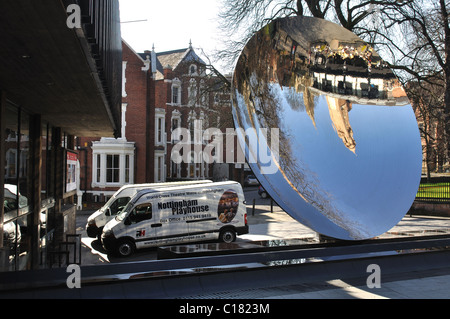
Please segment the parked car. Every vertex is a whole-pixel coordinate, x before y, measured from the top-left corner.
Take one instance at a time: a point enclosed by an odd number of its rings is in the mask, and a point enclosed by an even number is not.
[[[259,185],[259,182],[254,175],[248,175],[244,180],[244,186],[255,186]]]
[[[258,194],[264,199],[269,198],[270,196],[267,192],[262,186],[261,184],[258,189]]]

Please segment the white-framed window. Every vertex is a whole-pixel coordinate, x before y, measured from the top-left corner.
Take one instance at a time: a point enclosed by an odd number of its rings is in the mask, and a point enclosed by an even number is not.
[[[172,114],[171,125],[171,140],[172,142],[176,142],[180,140],[180,138],[179,134],[174,134],[176,129],[181,127],[181,114],[179,111],[175,110]]]
[[[158,145],[164,145],[164,144],[166,140],[165,121],[165,110],[163,109],[159,109],[159,108],[155,110],[155,144]]]
[[[131,178],[130,180],[131,175],[130,166],[130,155],[125,155],[125,182],[126,184],[131,183]]]
[[[134,169],[135,147],[133,142],[127,142],[121,139],[107,138],[102,138],[100,141],[94,142],[92,147],[93,155],[92,186],[93,188],[98,187],[102,188],[107,187],[116,187],[134,183]]]
[[[189,73],[192,77],[193,76],[198,74],[197,69],[197,65],[193,64],[191,64],[189,68]]]
[[[164,135],[163,126],[164,126],[163,123],[164,119],[160,117],[157,117],[157,144],[161,144],[163,140],[163,133]]]
[[[120,181],[120,156],[117,154],[107,154],[106,157],[107,161],[106,162],[106,183],[108,184],[112,184],[119,183]]]
[[[155,173],[154,182],[165,182],[165,169],[164,154],[158,153],[156,154],[155,155]]]
[[[172,161],[171,162],[171,177],[174,178],[181,178],[181,165],[176,163]]]
[[[191,120],[189,123],[189,129],[191,141],[194,142],[195,130],[195,120]]]
[[[180,105],[181,103],[181,81],[177,78],[175,78],[172,82],[172,99],[171,103],[173,104]]]
[[[101,156],[102,155],[98,154],[94,157],[94,163],[93,167],[95,167],[95,173],[94,182],[96,183],[100,183],[101,179]]]

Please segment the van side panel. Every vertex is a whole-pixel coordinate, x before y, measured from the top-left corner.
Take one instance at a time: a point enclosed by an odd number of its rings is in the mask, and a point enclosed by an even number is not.
[[[206,185],[159,189],[140,194],[137,198],[131,200],[130,217],[134,210],[138,211],[140,207],[152,207],[152,218],[129,225],[121,223],[111,227],[118,241],[124,236],[134,239],[136,248],[178,244],[197,241],[214,240],[218,239],[222,230],[230,229],[239,234],[249,233],[246,223],[246,207],[244,203],[244,196],[241,185],[235,182],[221,182]]]
[[[136,238],[137,247],[144,247],[177,244],[187,242],[210,240],[214,240],[218,239],[221,229],[229,227],[235,230],[239,233],[246,233],[241,231],[245,225],[245,219],[244,215],[246,211],[242,189],[239,184],[235,184],[222,187],[211,185],[210,187],[192,188],[180,190],[175,190],[164,193],[149,194],[144,201],[151,201],[155,212],[159,213],[159,220],[153,221],[159,225],[156,236],[152,229],[145,234],[149,235],[144,238]]]

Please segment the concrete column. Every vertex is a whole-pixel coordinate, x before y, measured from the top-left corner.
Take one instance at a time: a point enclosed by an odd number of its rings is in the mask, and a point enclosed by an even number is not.
[[[5,154],[6,152],[5,147],[5,143],[6,135],[5,137],[6,122],[5,118],[6,108],[6,100],[4,92],[0,90],[0,169],[5,167]],[[3,204],[0,207],[0,251],[3,247],[3,231],[4,209]],[[0,201],[2,204],[4,200],[4,170],[2,169],[0,172]]]
[[[55,159],[54,166],[55,164],[54,171],[54,185],[55,189],[54,191],[54,195],[56,202],[56,211],[60,213],[63,198],[64,182],[64,172],[63,174],[64,169],[63,165],[64,165],[63,155],[62,140],[62,132],[61,128],[53,128],[52,139],[52,150],[54,153]]]

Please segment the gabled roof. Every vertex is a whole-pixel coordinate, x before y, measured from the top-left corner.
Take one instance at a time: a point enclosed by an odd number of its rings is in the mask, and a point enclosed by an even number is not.
[[[146,58],[146,54],[147,56],[148,54],[141,53],[143,54],[139,54],[126,42],[122,37],[122,43],[127,46],[129,50],[133,53],[141,60],[143,61],[141,62],[145,62]]]
[[[202,64],[206,64],[195,52],[191,47],[187,48],[169,51],[164,52],[156,53],[156,59],[157,57],[156,66],[157,72],[156,79],[160,80],[164,78],[163,73],[164,75],[163,69],[169,65],[174,71],[183,60],[187,62],[192,61],[198,62]],[[147,60],[147,56],[152,56],[147,53],[137,53],[143,60]]]

